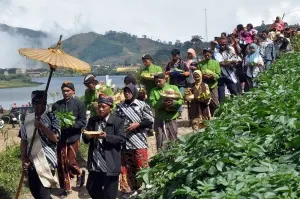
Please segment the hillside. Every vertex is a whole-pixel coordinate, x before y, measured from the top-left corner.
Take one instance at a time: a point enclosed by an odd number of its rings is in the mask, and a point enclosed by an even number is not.
[[[81,59],[93,65],[110,65],[108,66],[122,65],[141,64],[141,58],[143,54],[148,53],[152,55],[156,63],[163,65],[170,59],[170,50],[175,47],[180,49],[183,53],[181,55],[185,57],[186,50],[191,47],[195,47],[197,51],[205,46],[200,39],[195,42],[188,41],[184,42],[176,41],[175,43],[169,42],[163,42],[159,40],[156,41],[149,38],[145,35],[141,38],[139,38],[135,35],[123,32],[109,31],[104,34],[100,34],[92,32],[77,34],[65,39],[62,44],[62,48],[68,53]],[[31,44],[27,47],[37,48],[49,46],[49,41],[53,41],[55,45],[56,39],[52,35],[46,32],[17,27],[12,27],[5,24],[0,24],[0,32],[5,32],[17,40],[21,39],[25,41],[26,44]],[[34,65],[34,63],[30,60],[26,60],[26,65]],[[199,35],[195,38],[201,38]]]
[[[167,44],[144,37],[145,38],[138,38],[137,36],[122,32],[110,31],[103,35],[93,32],[77,34],[63,41],[63,48],[65,51],[86,61],[93,64],[108,65],[127,65],[134,64],[140,62],[141,56],[146,53],[155,54],[158,50],[165,49],[170,49],[174,46]]]
[[[12,35],[19,35],[34,39],[40,39],[47,38],[49,35],[46,33],[42,31],[38,31],[30,29],[25,28],[15,27],[9,26],[5,24],[1,24],[0,22],[0,32],[6,32]]]

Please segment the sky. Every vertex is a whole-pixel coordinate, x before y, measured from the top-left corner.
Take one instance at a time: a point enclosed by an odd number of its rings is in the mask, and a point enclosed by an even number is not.
[[[65,39],[74,34],[93,31],[99,33],[104,33],[110,30],[127,32],[139,36],[146,35],[152,39],[173,42],[177,40],[184,41],[190,40],[192,35],[200,35],[206,40],[212,40],[214,36],[219,36],[221,32],[226,32],[231,33],[238,23],[244,24],[251,23],[254,25],[261,25],[262,19],[267,23],[272,23],[276,16],[281,16],[286,13],[285,20],[290,24],[294,24],[300,21],[300,0],[254,0],[250,1],[238,0],[190,0],[186,1],[172,0],[66,0],[0,0],[0,23],[4,23],[11,26],[22,27],[38,30],[42,30],[47,32],[54,36],[63,34]],[[5,40],[4,45],[10,45],[9,49],[14,49],[28,44],[20,38],[15,39],[6,34],[0,34],[0,41]],[[11,51],[2,49],[0,52],[0,65],[12,65],[2,61]],[[207,9],[207,17],[208,37],[206,37],[205,22],[205,9]],[[10,55],[10,59],[14,61],[14,56]]]
[[[80,0],[0,0],[0,23],[4,23],[13,26],[17,26],[46,31],[51,33],[58,34],[63,33],[67,36],[82,32],[94,31],[100,33],[105,33],[105,31],[112,30],[128,32],[139,36],[143,35],[147,35],[155,39],[170,41],[180,40],[185,41],[190,39],[192,35],[200,35],[206,39],[204,9],[207,8],[208,36],[209,40],[223,31],[231,32],[237,24],[241,23],[245,25],[250,22],[256,25],[260,25],[263,19],[266,23],[271,23],[277,15],[282,16],[284,12],[289,13],[298,9],[299,11],[286,15],[285,19],[291,23],[300,22],[300,0],[254,0],[250,1],[234,0],[207,0],[209,1],[197,0],[182,1],[176,0]]]

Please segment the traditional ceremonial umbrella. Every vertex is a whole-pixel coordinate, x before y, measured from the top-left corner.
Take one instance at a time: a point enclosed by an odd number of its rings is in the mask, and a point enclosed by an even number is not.
[[[47,93],[49,87],[53,72],[58,68],[68,69],[72,69],[82,73],[86,73],[91,72],[91,68],[89,64],[69,55],[64,52],[61,48],[61,43],[62,35],[61,35],[57,44],[55,47],[51,47],[47,49],[38,49],[22,48],[18,50],[20,54],[25,56],[26,57],[31,59],[40,61],[48,64],[50,68],[50,72],[46,86],[44,95],[42,101],[44,101],[46,97]],[[15,198],[18,199],[19,197],[23,182],[25,174],[25,172],[23,169],[22,174],[20,180],[18,189]],[[28,154],[32,153],[31,152],[35,136],[37,132],[37,128],[35,128],[32,139],[29,145],[29,146]],[[37,120],[38,119],[40,119],[41,113],[36,113]]]

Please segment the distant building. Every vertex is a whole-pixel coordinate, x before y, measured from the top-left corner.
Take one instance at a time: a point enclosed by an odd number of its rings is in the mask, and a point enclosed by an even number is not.
[[[27,70],[24,68],[19,68],[16,70],[16,74],[26,74]]]

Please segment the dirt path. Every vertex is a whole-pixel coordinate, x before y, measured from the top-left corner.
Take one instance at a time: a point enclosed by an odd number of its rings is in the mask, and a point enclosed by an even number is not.
[[[90,198],[84,185],[82,188],[76,188],[76,179],[73,179],[71,183],[72,185],[73,190],[72,194],[67,198],[70,199],[77,199]],[[178,121],[179,128],[178,129],[178,135],[180,136],[185,135],[193,131],[192,130],[191,128],[187,127],[188,123],[187,113],[186,109],[183,109],[183,116],[182,120]],[[18,125],[16,129],[10,129],[11,125],[6,125],[5,129],[8,133],[8,141],[7,143],[8,145],[21,142],[20,141],[20,140],[17,136],[19,129]],[[156,153],[156,149],[155,136],[153,136],[148,138],[148,142],[149,146],[148,150],[149,152],[149,158],[150,158]],[[4,139],[2,135],[0,135],[0,151],[5,149]],[[58,199],[59,197],[58,196],[60,192],[60,190],[53,190],[53,194],[52,195],[53,199]],[[20,197],[20,199],[33,199],[33,198],[30,193],[29,193]],[[86,178],[87,180],[87,175]]]

